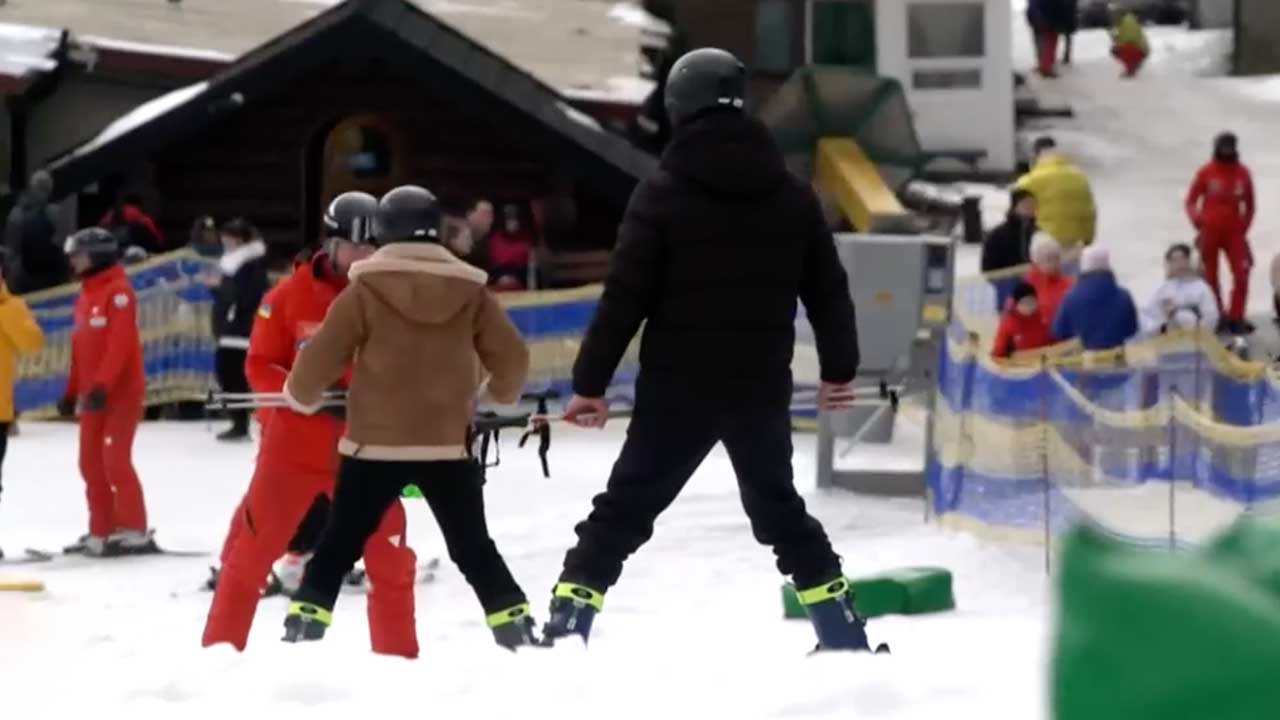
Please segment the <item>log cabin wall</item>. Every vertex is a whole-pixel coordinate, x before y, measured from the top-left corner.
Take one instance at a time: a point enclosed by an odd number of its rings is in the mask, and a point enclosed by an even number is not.
[[[399,182],[415,182],[431,188],[447,205],[460,206],[476,196],[500,202],[529,202],[554,195],[575,200],[577,216],[588,220],[563,238],[567,244],[611,248],[622,208],[596,197],[565,176],[546,142],[522,130],[527,124],[508,122],[500,116],[478,114],[434,96],[421,83],[399,76],[376,59],[355,65],[335,64],[314,69],[269,96],[250,100],[200,136],[176,143],[153,156],[155,186],[161,198],[157,208],[164,231],[184,238],[195,217],[208,213],[221,221],[241,214],[256,224],[280,255],[301,247],[322,206],[319,152],[332,128],[345,118],[361,114],[382,115],[403,130],[404,146]]]

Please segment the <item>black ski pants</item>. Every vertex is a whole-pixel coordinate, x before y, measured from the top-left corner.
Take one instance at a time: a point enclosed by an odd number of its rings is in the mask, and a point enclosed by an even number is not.
[[[789,408],[790,382],[785,382],[787,393],[770,391],[752,396],[749,388],[726,399],[705,399],[677,384],[647,380],[642,375],[637,387],[637,400],[627,438],[604,491],[593,499],[593,511],[576,528],[579,543],[567,553],[561,579],[604,592],[619,579],[625,559],[651,538],[656,518],[674,501],[694,472],[718,442],[723,442],[737,476],[741,499],[757,541],[773,548],[779,570],[802,587],[816,586],[841,576],[841,565],[821,524],[809,514],[793,483],[791,429]]]
[[[228,393],[249,393],[251,389],[246,376],[245,367],[247,356],[247,349],[219,347],[215,353],[215,377],[222,391]],[[247,431],[249,426],[249,412],[246,408],[226,411],[235,430]]]
[[[475,461],[379,461],[342,457],[328,523],[314,555],[307,566],[304,581],[294,600],[333,609],[344,578],[361,556],[367,539],[374,533],[391,503],[397,502],[405,485],[413,484],[420,488],[439,526],[450,556],[471,586],[487,615],[527,602],[525,595],[511,574],[488,531],[484,507],[481,468]]]

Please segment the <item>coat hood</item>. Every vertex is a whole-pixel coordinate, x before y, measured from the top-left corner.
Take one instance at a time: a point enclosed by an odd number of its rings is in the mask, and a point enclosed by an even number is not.
[[[421,325],[436,325],[453,318],[465,307],[476,291],[483,292],[488,279],[486,273],[458,259],[442,246],[431,243],[388,243],[368,259],[352,264],[349,281],[368,291],[376,301],[386,306],[410,323]]]
[[[742,113],[721,111],[709,113],[680,127],[662,157],[660,165],[666,172],[685,179],[715,194],[744,199],[765,197],[773,193],[786,178],[787,172],[781,153],[766,127],[756,119]]]

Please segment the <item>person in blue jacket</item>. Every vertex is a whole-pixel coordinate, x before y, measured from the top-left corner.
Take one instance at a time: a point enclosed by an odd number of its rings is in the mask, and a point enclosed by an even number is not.
[[[1138,332],[1138,318],[1136,306],[1129,292],[1119,286],[1111,269],[1109,253],[1104,247],[1092,246],[1084,251],[1081,258],[1081,274],[1076,284],[1063,299],[1052,324],[1051,333],[1058,340],[1079,339],[1084,350],[1103,350],[1121,346]]]

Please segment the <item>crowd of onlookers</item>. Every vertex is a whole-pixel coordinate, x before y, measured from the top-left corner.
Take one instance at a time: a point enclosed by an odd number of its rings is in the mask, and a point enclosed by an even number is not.
[[[1140,310],[1128,292],[1118,285],[1107,249],[1093,243],[1098,215],[1087,176],[1047,137],[1036,140],[1032,169],[1014,185],[1007,219],[989,233],[982,249],[981,271],[1004,275],[995,285],[1001,315],[991,354],[1000,359],[1077,338],[1085,351],[1117,348],[1135,336],[1201,328],[1208,332],[1247,335],[1256,328],[1244,317],[1252,255],[1246,236],[1254,218],[1254,190],[1248,169],[1240,162],[1238,140],[1232,133],[1221,133],[1214,141],[1214,157],[1197,172],[1186,197],[1186,211],[1196,234],[1196,244],[1176,243],[1164,252],[1166,280]],[[1219,286],[1218,265],[1220,256],[1225,254],[1233,274],[1233,291],[1225,303]],[[1079,274],[1077,278],[1064,269],[1064,252],[1078,251]],[[1015,269],[1022,272],[1012,283],[1006,274]]]

